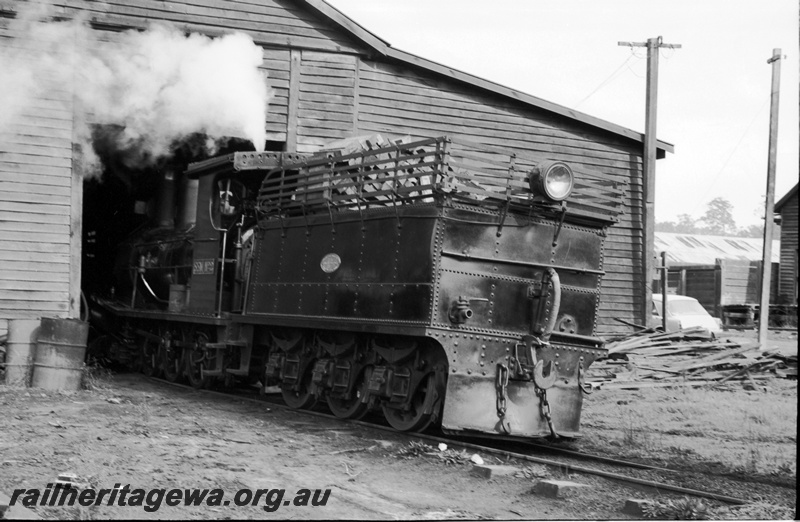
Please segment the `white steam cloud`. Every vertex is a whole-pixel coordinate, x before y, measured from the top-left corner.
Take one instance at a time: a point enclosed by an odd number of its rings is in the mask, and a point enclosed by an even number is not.
[[[32,7],[11,20],[7,33],[12,36],[0,44],[0,133],[24,132],[41,108],[70,109],[72,96],[79,110],[73,139],[83,145],[85,170],[89,174],[96,173],[99,164],[91,151],[89,124],[112,124],[124,127],[123,132],[115,134],[120,150],[136,149],[154,158],[167,156],[174,141],[195,133],[203,133],[213,141],[227,136],[251,140],[257,150],[262,150],[266,139],[265,125],[269,93],[264,73],[258,68],[262,63],[262,51],[249,36],[237,33],[213,39],[199,34],[186,35],[171,26],[154,24],[148,30],[119,33],[92,30],[84,20],[45,21],[52,16],[47,7]]]

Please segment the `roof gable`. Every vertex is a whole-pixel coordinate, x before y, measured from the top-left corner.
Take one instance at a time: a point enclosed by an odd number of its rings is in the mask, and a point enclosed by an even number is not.
[[[774,205],[774,212],[779,213],[786,204],[792,200],[792,198],[796,198],[798,191],[798,186],[800,186],[800,183],[798,183]]]
[[[323,0],[300,0],[308,6],[330,20],[349,33],[354,38],[367,46],[376,54],[394,60],[466,83],[478,88],[519,101],[612,133],[644,144],[644,134],[590,115],[580,112],[504,86],[476,76],[460,71],[391,47],[389,43],[375,35],[345,15]],[[666,152],[674,153],[674,145],[657,139],[657,158],[663,158]]]

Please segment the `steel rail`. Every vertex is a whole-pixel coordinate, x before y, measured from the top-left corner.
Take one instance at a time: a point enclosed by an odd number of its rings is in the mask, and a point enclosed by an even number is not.
[[[528,442],[521,442],[530,447],[561,454],[579,459],[592,460],[609,464],[647,470],[676,473],[680,470],[671,469],[635,462],[622,460],[609,457],[605,457],[600,455],[590,454],[564,448]]]
[[[283,404],[255,398],[211,390],[201,389],[152,377],[145,377],[149,380],[159,383],[229,399],[237,399],[260,404],[269,404],[285,410],[337,421],[415,438],[434,442],[456,444],[462,447],[490,454],[515,458],[560,469],[567,472],[572,472],[598,476],[610,479],[649,487],[662,491],[668,491],[690,495],[696,497],[712,499],[735,505],[743,505],[749,502],[739,498],[638,478],[586,467],[563,463],[552,460],[494,448],[477,444],[420,433],[399,432],[393,428],[355,419],[343,419],[327,413],[308,410],[299,410],[293,409]],[[618,465],[647,466],[623,461],[613,461]]]

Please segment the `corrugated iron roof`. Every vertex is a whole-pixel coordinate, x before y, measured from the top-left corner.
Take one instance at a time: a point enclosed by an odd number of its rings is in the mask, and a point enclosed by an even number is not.
[[[655,232],[654,247],[656,253],[666,251],[669,264],[673,266],[715,265],[716,259],[748,260],[755,261],[760,260],[762,255],[763,240],[759,238],[751,238]],[[780,240],[773,240],[771,258],[773,263],[778,263],[780,259]]]

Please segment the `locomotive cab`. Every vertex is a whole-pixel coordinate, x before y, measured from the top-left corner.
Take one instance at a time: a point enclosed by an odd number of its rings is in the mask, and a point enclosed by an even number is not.
[[[190,165],[186,172],[188,177],[199,180],[196,223],[191,273],[191,294],[186,310],[193,313],[219,317],[227,313],[237,313],[242,311],[246,280],[255,236],[254,231],[257,223],[254,204],[266,169],[280,164],[285,153],[235,153]]]

